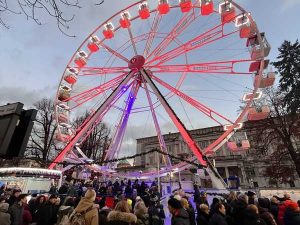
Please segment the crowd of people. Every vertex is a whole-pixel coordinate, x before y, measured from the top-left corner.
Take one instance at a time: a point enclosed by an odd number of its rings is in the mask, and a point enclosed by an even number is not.
[[[29,199],[27,194],[22,194],[20,190],[16,189],[12,190],[2,186],[0,189],[0,225],[28,225],[32,224],[41,225],[164,225],[166,218],[161,196],[158,187],[154,181],[149,187],[145,182],[125,180],[120,181],[117,179],[113,182],[90,182],[84,184],[80,182],[74,183],[72,181],[66,182],[57,190],[54,185],[47,194],[31,195]],[[299,202],[292,201],[289,194],[285,194],[282,198],[274,196],[270,199],[266,198],[257,198],[254,192],[238,193],[232,191],[229,195],[215,196],[210,204],[208,203],[207,194],[199,191],[199,187],[195,186],[193,198],[180,189],[174,191],[166,202],[171,216],[170,225],[300,225],[300,215]]]

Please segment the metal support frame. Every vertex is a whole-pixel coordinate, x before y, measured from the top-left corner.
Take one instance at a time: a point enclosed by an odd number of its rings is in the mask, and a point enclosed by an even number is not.
[[[102,114],[115,98],[121,91],[124,85],[129,82],[129,81],[133,76],[136,72],[137,71],[130,71],[130,73],[124,78],[110,95],[104,102],[96,111],[94,114],[86,124],[81,129],[70,141],[66,146],[63,151],[60,152],[60,153],[51,164],[50,163],[49,169],[53,169],[57,164],[57,163],[62,161],[65,155],[70,151],[89,128],[91,126],[92,126],[97,119]]]

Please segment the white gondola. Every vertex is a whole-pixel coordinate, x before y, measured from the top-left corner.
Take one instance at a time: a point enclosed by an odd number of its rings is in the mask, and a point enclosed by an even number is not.
[[[66,82],[72,85],[76,83],[78,78],[78,70],[74,68],[67,68],[65,72],[64,79]]]
[[[246,44],[250,52],[252,61],[253,60],[260,60],[263,58],[268,56],[270,52],[271,48],[271,47],[265,36],[265,33],[261,33],[262,42],[263,48],[261,48],[261,46],[259,43],[257,34],[254,35],[249,37]]]
[[[83,51],[78,51],[76,54],[75,59],[74,61],[76,65],[80,68],[84,67],[86,64],[87,63],[87,59],[88,55]]]
[[[150,16],[150,10],[147,2],[141,2],[143,3],[139,4],[139,15],[141,19],[148,19]]]
[[[128,11],[124,11],[126,12],[121,13],[121,17],[119,21],[121,27],[124,28],[129,28],[131,25],[130,19],[131,17],[129,12]]]
[[[248,93],[243,96],[243,101],[247,102],[253,100],[257,100],[261,98],[263,93],[261,91],[257,91],[257,92],[253,94],[254,93]]]
[[[236,125],[230,124],[226,125],[225,124],[223,128],[224,130],[225,131],[226,131],[232,128],[233,126],[234,128],[234,130],[238,130],[242,128],[243,127],[243,123],[239,123]]]
[[[235,25],[238,29],[239,27],[240,34],[240,38],[249,38],[251,36],[255,35],[255,25],[252,23],[255,23],[251,21],[249,17],[249,13],[247,14],[243,14],[239,16],[236,17],[235,21]]]
[[[236,132],[233,137],[229,138],[231,139],[227,142],[227,147],[230,151],[235,152],[237,152],[246,151],[250,149],[250,143],[247,137],[246,133],[242,132]]]
[[[62,101],[63,102],[67,102],[71,95],[71,90],[73,90],[69,87],[65,85],[63,85],[62,87],[61,85],[58,96],[58,100]]]
[[[100,39],[95,35],[93,35],[93,36],[89,38],[88,49],[92,52],[97,52],[99,49],[99,45],[98,45],[100,41]]]
[[[225,1],[219,4],[219,12],[221,15],[221,19],[222,23],[228,23],[235,20],[236,15],[236,11],[232,3],[228,1]]]
[[[259,76],[257,74],[255,77],[255,81],[254,81],[256,85],[260,88],[265,88],[273,86],[273,85],[275,81],[275,73],[273,72],[268,72],[266,76],[262,78],[259,84],[258,84],[259,80]]]
[[[110,39],[114,37],[114,27],[112,23],[110,22],[104,25],[104,27],[103,34],[106,39]]]

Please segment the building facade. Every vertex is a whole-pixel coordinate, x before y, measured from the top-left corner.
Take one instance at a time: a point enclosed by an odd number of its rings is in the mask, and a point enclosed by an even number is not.
[[[283,188],[300,187],[300,181],[295,172],[296,179],[290,181],[289,183],[281,184],[265,176],[265,171],[268,166],[268,161],[262,157],[257,156],[251,147],[247,151],[239,152],[234,152],[229,150],[225,143],[213,156],[209,157],[213,162],[219,173],[224,179],[231,177],[238,177],[241,188],[253,188],[278,187]],[[181,157],[187,159],[193,155],[179,133],[170,133],[163,136],[166,144],[167,150],[169,154]],[[205,148],[211,143],[217,139],[223,131],[223,127],[219,126],[213,127],[193,130],[189,132],[202,150]],[[156,153],[151,153],[135,159],[134,165],[137,166],[143,165],[147,171],[158,169],[158,162],[161,168],[164,166],[164,157]],[[208,176],[201,176],[199,179],[199,174],[195,173],[196,169],[192,170],[188,169],[173,177],[174,180],[187,180],[198,181],[204,187],[210,187],[211,183]],[[159,145],[157,136],[154,136],[137,139],[137,154],[146,152],[156,148],[159,149]],[[246,122],[243,129],[239,133],[250,141],[254,139],[253,130],[249,128],[253,125]],[[291,159],[287,158],[285,163],[288,165],[292,165]],[[176,164],[180,160],[172,160],[172,164]],[[233,183],[232,186],[236,186]]]

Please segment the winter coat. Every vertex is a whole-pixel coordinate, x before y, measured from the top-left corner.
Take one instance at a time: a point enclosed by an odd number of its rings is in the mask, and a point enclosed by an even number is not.
[[[24,212],[23,206],[22,206],[18,203],[14,203],[9,209],[8,211],[11,216],[11,225],[22,225],[23,223],[23,210]]]
[[[292,210],[288,208],[289,209],[286,209],[284,216],[284,225],[299,225],[300,223],[300,212],[297,212]]]
[[[94,202],[84,197],[80,200],[80,202],[79,203],[75,209],[76,212],[80,213],[84,213],[84,217],[86,222],[86,225],[98,225],[99,219],[98,213],[98,209],[96,208],[88,209],[91,208],[94,204]]]
[[[134,214],[137,216],[137,220],[136,225],[149,225],[149,216],[147,211],[148,211],[146,207],[144,206],[135,208]]]
[[[279,204],[278,207],[278,225],[285,225],[284,222],[284,216],[287,206],[288,202],[290,202],[290,200],[288,200],[284,201],[285,202]]]
[[[259,214],[260,218],[261,218],[265,221],[267,225],[277,225],[277,224],[273,216],[268,210],[268,209],[260,207],[259,208]]]
[[[3,204],[4,203],[0,204],[0,224],[3,225],[10,225],[11,223],[10,217],[11,217],[9,213],[7,212],[8,208],[8,204],[5,203]]]
[[[172,225],[190,225],[189,216],[188,212],[184,209],[182,208],[178,210],[175,214],[176,215],[172,215],[171,224]]]
[[[230,207],[231,207],[231,211],[227,213],[232,217],[232,219],[235,225],[240,225],[241,221],[243,221],[244,215],[245,217],[245,213],[247,206],[247,204],[241,200],[235,200],[231,202]]]
[[[22,225],[29,225],[32,221],[32,216],[29,210],[29,208],[26,204],[26,206],[24,206],[23,213],[23,221]]]
[[[11,207],[14,203],[18,202],[17,201],[17,196],[16,198],[13,194],[12,197],[11,195],[7,201],[7,204],[8,202]]]
[[[228,225],[226,221],[225,215],[222,214],[218,212],[216,213],[214,213],[210,219],[209,221],[209,225]]]
[[[148,210],[149,218],[149,225],[162,225],[164,224],[165,214],[164,210],[162,205],[158,204],[160,205],[151,205]]]
[[[137,222],[137,218],[134,214],[130,213],[122,212],[113,210],[113,211],[110,212],[107,217],[108,225],[133,225]]]
[[[198,213],[196,221],[197,221],[197,225],[208,225],[209,223],[209,214],[207,214],[204,212],[200,210],[199,209]]]
[[[187,211],[189,215],[190,225],[196,225],[195,218],[195,211],[193,207],[191,206],[185,211]]]
[[[104,208],[102,208],[99,213],[99,225],[108,225],[107,217],[109,213],[111,210],[110,208],[106,207]]]
[[[64,216],[67,215],[71,215],[72,211],[73,213],[74,207],[70,206],[63,206],[65,205],[61,206],[60,207],[58,211],[58,215],[57,224],[59,224]]]
[[[278,222],[278,205],[273,203],[271,203],[271,207],[270,211],[274,217],[275,221]]]
[[[57,218],[58,206],[54,205],[49,202],[46,203],[40,206],[40,208],[36,213],[35,217],[36,219],[37,225],[53,225],[57,222]]]
[[[260,216],[248,210],[246,210],[244,216],[243,220],[240,221],[243,221],[243,225],[266,225],[265,221],[262,219],[258,217]]]

